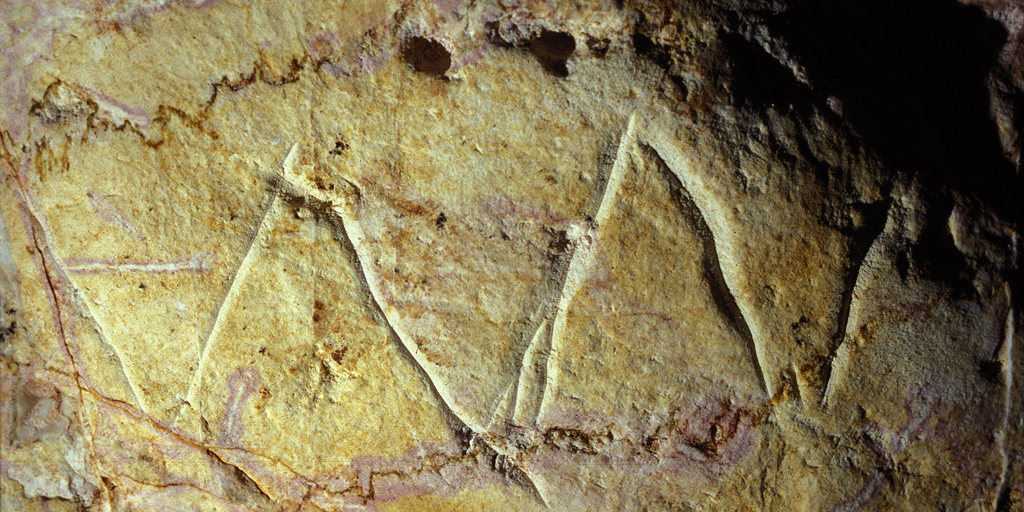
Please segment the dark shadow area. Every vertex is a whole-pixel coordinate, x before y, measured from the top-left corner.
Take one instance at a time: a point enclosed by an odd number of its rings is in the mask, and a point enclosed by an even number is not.
[[[866,147],[880,156],[892,173],[906,173],[919,179],[928,192],[928,218],[921,238],[910,254],[924,271],[951,285],[956,295],[973,295],[972,276],[964,256],[954,245],[946,223],[955,202],[955,193],[974,199],[1004,219],[1020,225],[1022,184],[1011,162],[1005,157],[990,109],[990,95],[987,80],[1009,35],[1001,24],[985,16],[983,10],[948,0],[790,0],[781,12],[759,14],[771,37],[783,40],[788,51],[805,70],[811,86],[798,83],[792,72],[756,43],[734,34],[722,33],[722,45],[732,61],[733,89],[736,100],[758,109],[773,104],[801,111],[813,105],[842,112]]]
[[[532,40],[530,47],[537,59],[548,72],[556,76],[564,78],[568,76],[567,60],[572,56],[576,48],[576,41],[572,35],[562,32],[543,30],[538,37]]]
[[[656,44],[647,36],[638,30],[633,36],[633,44],[636,55],[648,58],[664,71],[673,84],[677,87],[682,98],[688,97],[688,88],[684,81],[675,68],[672,55],[672,49]]]
[[[440,42],[417,36],[409,39],[402,45],[402,55],[405,61],[412,66],[415,71],[440,77],[451,67],[451,54]]]
[[[1001,24],[986,17],[979,8],[964,6],[950,0],[848,0],[834,1],[794,0],[784,13],[764,17],[770,34],[783,39],[806,70],[817,93],[838,98],[845,114],[866,143],[895,167],[917,173],[928,186],[948,186],[995,201],[1004,212],[1011,203],[1013,190],[1018,186],[1012,164],[1004,157],[995,122],[991,119],[986,75],[993,67],[1008,34]]]
[[[487,41],[494,46],[509,49],[524,49],[530,51],[547,72],[562,79],[569,75],[568,60],[575,52],[577,48],[577,41],[570,33],[545,29],[538,34],[527,39],[523,37],[517,37],[513,34],[506,38],[503,34],[501,22],[496,21],[485,23]],[[607,43],[591,38],[594,41],[588,41],[588,46],[596,55],[603,56],[607,51]]]
[[[737,33],[721,33],[719,37],[724,50],[729,57],[732,93],[737,100],[762,108],[773,106],[781,108],[791,105],[800,112],[806,112],[811,104],[820,100],[806,85],[797,81],[792,72],[774,57],[758,46]]]

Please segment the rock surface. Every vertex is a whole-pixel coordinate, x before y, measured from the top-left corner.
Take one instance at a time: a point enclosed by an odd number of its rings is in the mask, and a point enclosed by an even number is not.
[[[1024,7],[1009,0],[880,1],[730,0],[697,2],[361,1],[8,1],[0,4],[4,68],[0,106],[0,325],[2,510],[1024,510],[1024,321],[1020,312]]]

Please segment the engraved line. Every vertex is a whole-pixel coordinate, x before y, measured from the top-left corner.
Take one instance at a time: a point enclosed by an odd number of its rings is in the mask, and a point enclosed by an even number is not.
[[[517,394],[518,392],[518,380],[514,379],[509,382],[504,391],[487,428],[488,433],[502,430],[511,421],[514,416],[515,406],[518,400]]]
[[[33,245],[32,255],[37,270],[41,275],[44,294],[49,302],[55,333],[75,374],[75,384],[78,388],[80,393],[79,400],[83,399],[82,385],[81,380],[86,380],[87,385],[91,385],[84,367],[80,364],[76,355],[79,352],[77,346],[72,349],[72,345],[78,344],[69,341],[69,337],[64,324],[63,313],[57,291],[58,285],[54,284],[49,265],[47,263],[46,253],[43,248],[46,243],[45,234],[36,233],[44,229],[41,221],[31,208],[28,200],[17,185],[12,187],[17,201],[27,235]],[[41,246],[39,238],[44,238]],[[38,231],[34,225],[39,225]]]
[[[231,282],[228,290],[221,300],[212,327],[200,344],[197,365],[192,377],[186,401],[190,404],[195,401],[202,379],[202,371],[207,361],[209,353],[209,347],[222,326],[221,322],[226,312],[227,305],[231,302],[230,300],[237,292],[241,275],[251,263],[250,259],[254,248],[264,229],[267,219],[279,200],[277,193],[272,196],[270,203],[263,213],[255,231],[248,243],[245,255],[232,275]]]
[[[413,369],[417,372],[441,405],[442,414],[451,429],[456,432],[462,429],[468,430],[461,418],[449,406],[435,385],[431,376],[416,358],[395,329],[390,320],[386,315],[370,282],[368,271],[363,264],[364,257],[357,248],[357,242],[361,243],[364,236],[359,225],[354,221],[350,223],[346,221],[343,209],[332,202],[322,202],[317,197],[303,196],[299,197],[304,197],[320,214],[325,216],[332,227],[332,236],[343,248],[354,268],[360,290],[364,293],[372,316],[386,328],[389,340],[398,350],[400,357],[409,362]],[[420,438],[415,424],[408,422],[414,438],[419,442]],[[403,386],[401,390],[409,404],[415,402]],[[352,184],[354,190],[358,199],[358,189]]]
[[[362,244],[366,237],[356,219],[348,220],[339,207],[332,205],[327,211],[331,214],[330,219],[338,219],[334,224],[341,233],[340,239],[348,242],[348,250],[353,256],[357,275],[361,277],[361,284],[367,292],[370,303],[388,330],[393,339],[398,340],[396,344],[405,358],[412,362],[413,366],[423,377],[432,393],[437,399],[453,431],[460,430],[476,434],[479,430],[474,429],[458,414],[441,393],[433,377],[422,362],[417,358],[414,349],[399,332],[387,314],[380,297],[382,293],[378,282],[370,276],[369,272],[363,261],[370,258]],[[534,481],[526,472],[522,471],[528,482],[531,489],[546,507],[550,508],[548,501]],[[480,439],[490,450],[499,451],[484,439]],[[479,439],[474,434],[473,439]],[[483,429],[479,425],[476,429]]]
[[[1001,438],[1000,451],[1002,458],[1002,466],[1000,476],[1000,481],[995,494],[992,510],[998,510],[1001,497],[1007,484],[1008,469],[1010,464],[1010,457],[1006,447],[1010,426],[1010,418],[1012,410],[1013,386],[1012,355],[1015,332],[1015,326],[1014,309],[1009,284],[1005,285],[1008,308],[1004,325],[1004,340],[1002,350],[1002,367],[1004,374],[1005,389],[1004,420]]]
[[[540,302],[531,318],[537,319],[522,330],[519,335],[522,340],[532,328],[533,333],[522,354],[514,375],[507,385],[506,389],[491,415],[491,419],[488,427],[489,431],[504,428],[510,422],[515,422],[516,412],[519,408],[519,402],[529,400],[519,396],[520,389],[523,385],[523,380],[528,378],[523,374],[527,359],[535,342],[539,327],[551,316],[553,297],[548,297]],[[558,272],[555,276],[559,289],[564,278],[564,272]]]
[[[136,228],[124,214],[107,200],[105,195],[89,190],[86,194],[87,201],[99,218],[108,224],[117,227],[130,235],[138,241],[142,242],[146,240],[145,235]]]
[[[140,128],[147,129],[149,125],[150,119],[148,112],[143,108],[130,106],[97,90],[92,89],[75,83],[74,86],[91,95],[98,105],[114,118],[123,117],[121,125],[126,121],[130,121]],[[118,111],[124,116],[117,116]]]
[[[704,273],[713,297],[719,309],[733,324],[745,342],[763,389],[770,396],[773,388],[763,369],[761,348],[755,339],[740,308],[724,276],[720,258],[718,257],[716,240],[702,212],[680,179],[668,166],[657,151],[651,146],[645,143],[642,148],[655,162],[657,167],[668,180],[672,194],[683,211],[684,216],[688,217],[704,247],[703,255]]]
[[[827,408],[835,391],[835,381],[834,376],[841,379],[849,365],[852,348],[847,341],[852,307],[856,299],[864,263],[881,238],[889,221],[892,198],[883,201],[873,209],[868,219],[868,223],[860,237],[860,242],[850,258],[855,263],[846,276],[844,289],[837,318],[837,331],[833,337],[832,344],[824,366],[826,373],[824,380],[825,384],[821,401],[822,407]]]
[[[627,127],[620,140],[614,163],[606,181],[598,211],[595,221],[599,229],[602,222],[610,215],[611,203],[614,199],[614,194],[619,188],[623,179],[626,163],[629,158],[630,152],[629,148],[636,145],[637,141],[636,131],[637,119],[635,111],[630,117]]]
[[[520,410],[534,425],[540,404],[529,404],[537,407],[526,410],[527,406],[520,403],[520,396],[528,393],[523,382],[529,380],[522,377],[522,363],[518,378],[510,381],[491,419],[488,429],[491,433],[500,432],[507,427],[511,421],[523,425],[529,421],[522,421],[519,416]],[[549,499],[537,484],[527,468],[520,463],[520,450],[505,443],[493,444],[487,443],[495,452],[502,456],[525,477],[533,493],[546,508],[551,508]],[[532,363],[539,366],[546,364],[546,360]],[[546,371],[541,367],[542,374],[541,379],[546,378]],[[545,320],[541,325],[550,325]],[[535,332],[535,337],[541,334]],[[524,352],[524,362],[527,356]],[[549,334],[550,329],[546,329]],[[527,350],[532,348],[532,344]],[[536,379],[532,382],[537,383]]]
[[[344,214],[336,208],[329,209],[333,214],[335,229],[340,232],[336,238],[344,245],[347,241],[346,251],[353,256],[353,263],[362,288],[368,297],[372,310],[387,329],[390,337],[399,343],[395,343],[404,359],[408,360],[421,376],[441,406],[443,414],[453,431],[472,431],[441,394],[433,378],[405,340],[400,334],[384,309],[379,295],[381,291],[376,281],[372,279],[363,261],[370,259],[362,245],[365,236],[357,220],[347,222]],[[415,426],[410,423],[415,439],[419,438]],[[413,401],[406,391],[406,400]]]
[[[402,357],[408,359],[417,371],[421,371],[428,384],[446,409],[447,405],[434,385],[432,378],[413,356],[395,330],[381,308],[373,291],[370,287],[360,256],[349,233],[349,228],[345,221],[344,208],[335,199],[319,189],[302,176],[292,172],[294,156],[298,145],[294,145],[282,163],[282,171],[275,185],[280,193],[304,202],[306,207],[327,220],[331,226],[333,238],[341,244],[356,270],[361,290],[365,293],[369,303],[374,304],[373,315],[379,315],[378,320],[389,329],[388,335],[398,340],[396,344]],[[464,427],[464,423],[453,411],[445,409],[445,415],[453,417],[460,426],[452,426],[453,430]],[[361,197],[357,185],[345,180],[353,188],[356,202]],[[409,423],[414,438],[420,440],[415,424]],[[403,394],[410,403],[415,402],[406,390]],[[359,229],[353,221],[352,229]],[[358,234],[362,237],[361,229]]]
[[[360,278],[360,286],[366,293],[375,313],[379,315],[381,323],[388,328],[389,334],[395,340],[401,355],[409,361],[426,382],[432,393],[436,396],[450,427],[455,431],[462,430],[475,433],[485,427],[479,425],[475,431],[444,397],[439,390],[436,379],[416,356],[418,350],[409,344],[388,315],[381,298],[384,294],[379,282],[373,278],[363,261],[371,259],[363,246],[365,236],[358,221],[354,215],[349,220],[342,205],[299,175],[292,171],[291,158],[286,157],[282,164],[281,179],[277,184],[281,193],[303,199],[312,210],[328,219],[339,233],[334,237],[345,245]],[[531,489],[545,506],[549,506],[549,502],[534,481],[525,471],[521,471],[526,478]],[[355,203],[359,202],[361,195],[359,188],[354,183],[344,180],[352,187]],[[485,440],[480,438],[492,450],[499,452]],[[410,424],[416,438],[415,426]],[[295,150],[294,145],[288,156],[293,154]],[[492,413],[491,424],[495,420]],[[412,400],[406,393],[407,399]]]
[[[537,311],[539,318],[529,343],[521,356],[520,363],[512,383],[515,387],[513,414],[512,418],[521,426],[535,426],[543,403],[548,374],[547,367],[551,352],[553,331],[552,326],[558,314],[558,305],[567,291],[566,287],[570,270],[580,253],[587,250],[586,241],[574,236],[567,265],[563,256],[558,259],[551,289],[552,294],[539,304]],[[528,375],[524,371],[527,367],[531,370]]]
[[[77,258],[67,259],[64,263],[68,272],[75,274],[107,274],[137,272],[142,273],[209,272],[212,268],[212,262],[214,258],[214,252],[203,252],[186,259],[168,262],[123,262]]]
[[[860,489],[852,496],[845,501],[832,508],[830,512],[856,512],[875,501],[879,492],[888,480],[882,472],[877,469],[875,469]]]
[[[294,169],[298,155],[298,151],[300,146],[299,142],[295,142],[281,162],[281,167],[285,176],[294,175],[298,175]]]
[[[149,414],[147,406],[142,400],[141,396],[141,391],[131,378],[124,364],[124,357],[119,348],[110,341],[106,334],[103,326],[96,316],[91,304],[87,301],[81,300],[88,312],[88,318],[91,319],[98,334],[101,340],[111,351],[114,355],[122,374],[135,402],[135,406],[144,414]]]
[[[574,268],[574,261],[584,252],[588,251],[592,236],[592,221],[588,227],[581,229],[572,228],[570,251],[568,257],[564,255],[559,256],[554,265],[555,269],[552,278],[548,280],[549,286],[548,296],[539,304],[534,315],[533,334],[521,356],[519,365],[511,384],[515,385],[513,419],[521,426],[534,426],[542,406],[547,380],[547,362],[551,353],[552,339],[552,326],[558,314],[558,306],[567,292],[566,288],[570,270]],[[524,371],[527,367],[533,370],[527,375]],[[532,394],[527,392],[530,388],[536,391]],[[496,407],[495,416],[499,413]],[[529,331],[524,329],[523,335]],[[492,425],[495,420],[492,416]]]
[[[348,249],[355,256],[356,270],[371,300],[371,304],[375,312],[379,314],[383,323],[400,346],[417,369],[422,373],[431,389],[451,416],[463,425],[468,425],[441,394],[433,376],[416,356],[418,349],[410,345],[401,334],[388,314],[380,298],[383,294],[377,279],[373,279],[363,261],[372,259],[363,246],[365,236],[356,220],[348,220],[338,212],[340,221],[336,224],[349,245]]]
[[[66,272],[57,275],[66,281],[55,285],[47,259],[47,255],[58,273],[61,261],[56,258],[51,241],[53,237],[42,210],[36,205],[27,183],[25,172],[32,157],[26,154],[21,166],[16,168],[13,162],[14,158],[7,145],[7,139],[0,139],[0,144],[4,152],[3,159],[12,173],[4,177],[14,182],[11,187],[18,205],[28,235],[35,247],[33,259],[45,282],[44,292],[49,300],[55,324],[56,335],[64,349],[72,368],[75,372],[74,383],[78,391],[79,404],[85,404],[83,380],[86,388],[92,390],[93,386],[83,364],[79,362],[80,356],[80,348],[73,330],[73,317],[69,326],[70,336],[66,333],[63,318],[64,312],[60,305],[62,299],[67,300],[64,289],[70,281]],[[96,452],[91,436],[86,435],[82,440],[92,454],[94,472],[99,471],[96,467]],[[80,423],[87,428],[91,424],[83,407],[77,414]],[[62,290],[59,298],[57,293],[59,286]],[[33,225],[33,221],[39,228],[38,232]],[[43,240],[43,247],[40,246],[40,236]]]
[[[535,425],[543,399],[547,376],[547,357],[550,352],[552,333],[551,324],[547,319],[546,314],[524,353],[520,367],[518,382],[515,382],[515,401],[512,418],[518,425],[531,427]]]
[[[802,377],[799,372],[799,371],[794,362],[790,361],[790,370],[793,377],[797,395],[797,399],[804,403],[806,408],[806,402],[804,402],[804,392],[802,382],[801,384]]]
[[[31,252],[33,262],[44,283],[43,292],[49,304],[56,336],[61,342],[67,357],[67,362],[72,363],[72,368],[76,373],[80,373],[77,363],[68,346],[62,323],[60,310],[57,304],[56,292],[50,280],[48,269],[43,257],[43,252],[40,245],[34,224],[40,224],[29,208],[27,202],[20,189],[19,183],[15,182],[11,189],[14,194],[17,205],[27,237],[33,244]]]
[[[864,263],[870,251],[885,229],[888,219],[887,213],[891,206],[893,200],[887,199],[873,209],[868,220],[868,225],[862,235],[856,251],[850,256],[854,264],[847,276],[840,308],[837,318],[837,331],[834,337],[834,343],[842,342],[848,328],[849,318],[854,298],[854,291]]]
[[[436,388],[431,377],[413,356],[395,330],[381,308],[369,284],[367,275],[345,219],[344,208],[335,199],[311,184],[308,180],[292,171],[296,144],[282,162],[282,171],[275,184],[280,194],[304,202],[306,207],[319,216],[327,220],[331,227],[333,237],[342,247],[356,271],[360,288],[366,295],[367,301],[375,307],[371,311],[379,321],[388,328],[388,335],[397,340],[400,355],[410,361],[414,368],[422,373],[432,391],[437,395],[446,409],[447,405]],[[445,415],[453,417],[459,426],[453,426],[453,431],[466,425],[453,411],[445,409]],[[345,180],[353,189],[357,203],[360,196],[359,188],[354,184]],[[414,439],[420,440],[415,424],[409,423]],[[363,236],[358,226],[353,221],[351,229],[357,229],[359,238]],[[410,403],[415,402],[405,389],[404,396]]]
[[[558,348],[555,341],[565,332],[570,303],[586,279],[586,273],[593,261],[593,246],[600,237],[601,224],[610,216],[616,192],[621,184],[630,153],[630,146],[636,144],[637,116],[634,111],[630,116],[627,126],[620,139],[614,163],[607,177],[595,219],[595,239],[587,243],[582,239],[576,246],[562,285],[562,290],[557,303],[554,320],[550,328],[550,334],[547,338],[547,365],[543,387],[540,391],[540,402],[538,406],[538,416],[549,399],[550,380],[557,377]]]
[[[87,387],[94,387],[85,365],[81,361],[80,345],[75,334],[74,318],[64,311],[63,305],[68,302],[72,308],[80,305],[68,299],[67,288],[77,291],[73,286],[67,271],[62,266],[54,251],[53,234],[42,209],[32,196],[25,175],[30,157],[26,156],[20,169],[15,171],[11,161],[12,157],[4,142],[4,149],[7,156],[5,160],[11,170],[17,173],[9,177],[14,182],[11,188],[18,203],[27,234],[35,248],[33,255],[37,269],[42,275],[45,285],[44,292],[50,304],[57,336],[76,374],[75,383],[78,388],[80,401],[84,396],[82,380]],[[80,414],[81,420],[85,423],[84,415]],[[64,316],[69,317],[66,323]],[[134,389],[129,388],[134,394]]]
[[[842,380],[846,372],[849,368],[852,356],[852,348],[851,343],[844,340],[831,356],[831,361],[827,362],[826,370],[828,373],[821,401],[821,406],[826,409],[830,406],[838,385]]]

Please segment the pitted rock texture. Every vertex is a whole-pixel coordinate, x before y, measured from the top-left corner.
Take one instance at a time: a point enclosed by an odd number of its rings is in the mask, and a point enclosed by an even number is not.
[[[0,369],[2,510],[990,510],[1024,510],[1024,325],[1021,306],[1021,127],[1024,104],[1024,6],[1001,0],[604,2],[458,1],[79,2],[14,0],[0,4],[4,66],[0,104]]]

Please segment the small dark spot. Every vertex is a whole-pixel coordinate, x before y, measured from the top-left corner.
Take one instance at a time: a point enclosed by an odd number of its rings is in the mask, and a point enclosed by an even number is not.
[[[540,35],[533,43],[533,49],[536,54],[540,56],[555,59],[567,59],[574,53],[576,46],[575,39],[568,33],[543,30]]]
[[[611,435],[607,433],[600,434],[586,432],[574,429],[556,427],[548,429],[544,433],[544,443],[572,453],[597,454],[602,446],[607,444],[611,439]]]
[[[439,229],[445,228],[444,227],[447,221],[447,219],[446,215],[442,212],[443,213],[440,213],[436,220],[436,227]]]
[[[533,41],[530,48],[547,71],[556,76],[564,78],[568,76],[567,60],[572,56],[576,47],[575,39],[568,33],[545,30]]]
[[[504,38],[501,33],[501,24],[497,21],[491,21],[485,23],[484,27],[486,32],[486,40],[492,45],[504,48],[511,48],[515,46],[514,41],[511,41]]]
[[[318,323],[321,319],[320,313],[321,312],[317,311],[313,313],[312,318],[312,319],[314,323]]]
[[[1011,509],[1011,496],[1010,494],[1012,486],[1004,486],[997,499],[996,507],[995,512],[1009,512]]]
[[[331,355],[332,359],[338,364],[341,364],[344,357],[348,350],[348,347],[341,347],[341,348],[333,351]]]
[[[906,281],[909,274],[910,264],[909,258],[906,251],[900,251],[896,257],[895,266],[902,281]]]
[[[467,427],[457,428],[453,433],[453,437],[463,453],[467,452],[471,447],[476,434],[473,431]]]
[[[0,342],[2,342],[9,338],[13,336],[16,330],[17,326],[16,321],[11,321],[9,326],[0,330]]]
[[[801,316],[801,317],[798,321],[791,324],[791,328],[793,331],[797,331],[802,325],[808,323],[809,319],[805,316]]]
[[[322,301],[316,300],[315,300],[313,305],[315,310],[322,310],[324,309],[325,305]]]
[[[588,36],[586,42],[587,46],[591,53],[600,57],[605,57],[608,51],[610,43],[610,39],[606,38],[598,39],[592,36]]]
[[[451,54],[440,42],[417,36],[407,40],[403,46],[402,55],[406,62],[412,66],[415,71],[440,77],[451,67]]]
[[[140,282],[139,289],[145,289],[147,288],[145,284]]]
[[[551,232],[552,240],[549,244],[548,251],[550,257],[555,258],[567,252],[570,244],[566,230],[558,230]]]
[[[638,55],[649,55],[655,50],[655,44],[650,38],[639,32],[635,32],[633,38],[633,44],[635,51]]]
[[[255,82],[256,77],[255,73],[248,75],[244,75],[236,82],[231,82],[226,79],[222,80],[222,84],[225,84],[231,91],[236,92],[242,90],[251,85]]]
[[[431,212],[428,208],[421,204],[418,204],[406,201],[404,201],[397,205],[407,212],[416,215],[426,215]]]
[[[262,347],[258,352],[262,355],[266,355],[267,349],[267,347]]]
[[[1002,380],[1002,363],[998,360],[987,360],[980,363],[979,371],[982,377],[990,382],[997,383]]]
[[[342,140],[338,140],[340,141],[336,141],[333,149],[329,151],[329,154],[334,155],[339,155],[350,148],[350,145],[346,142]]]

